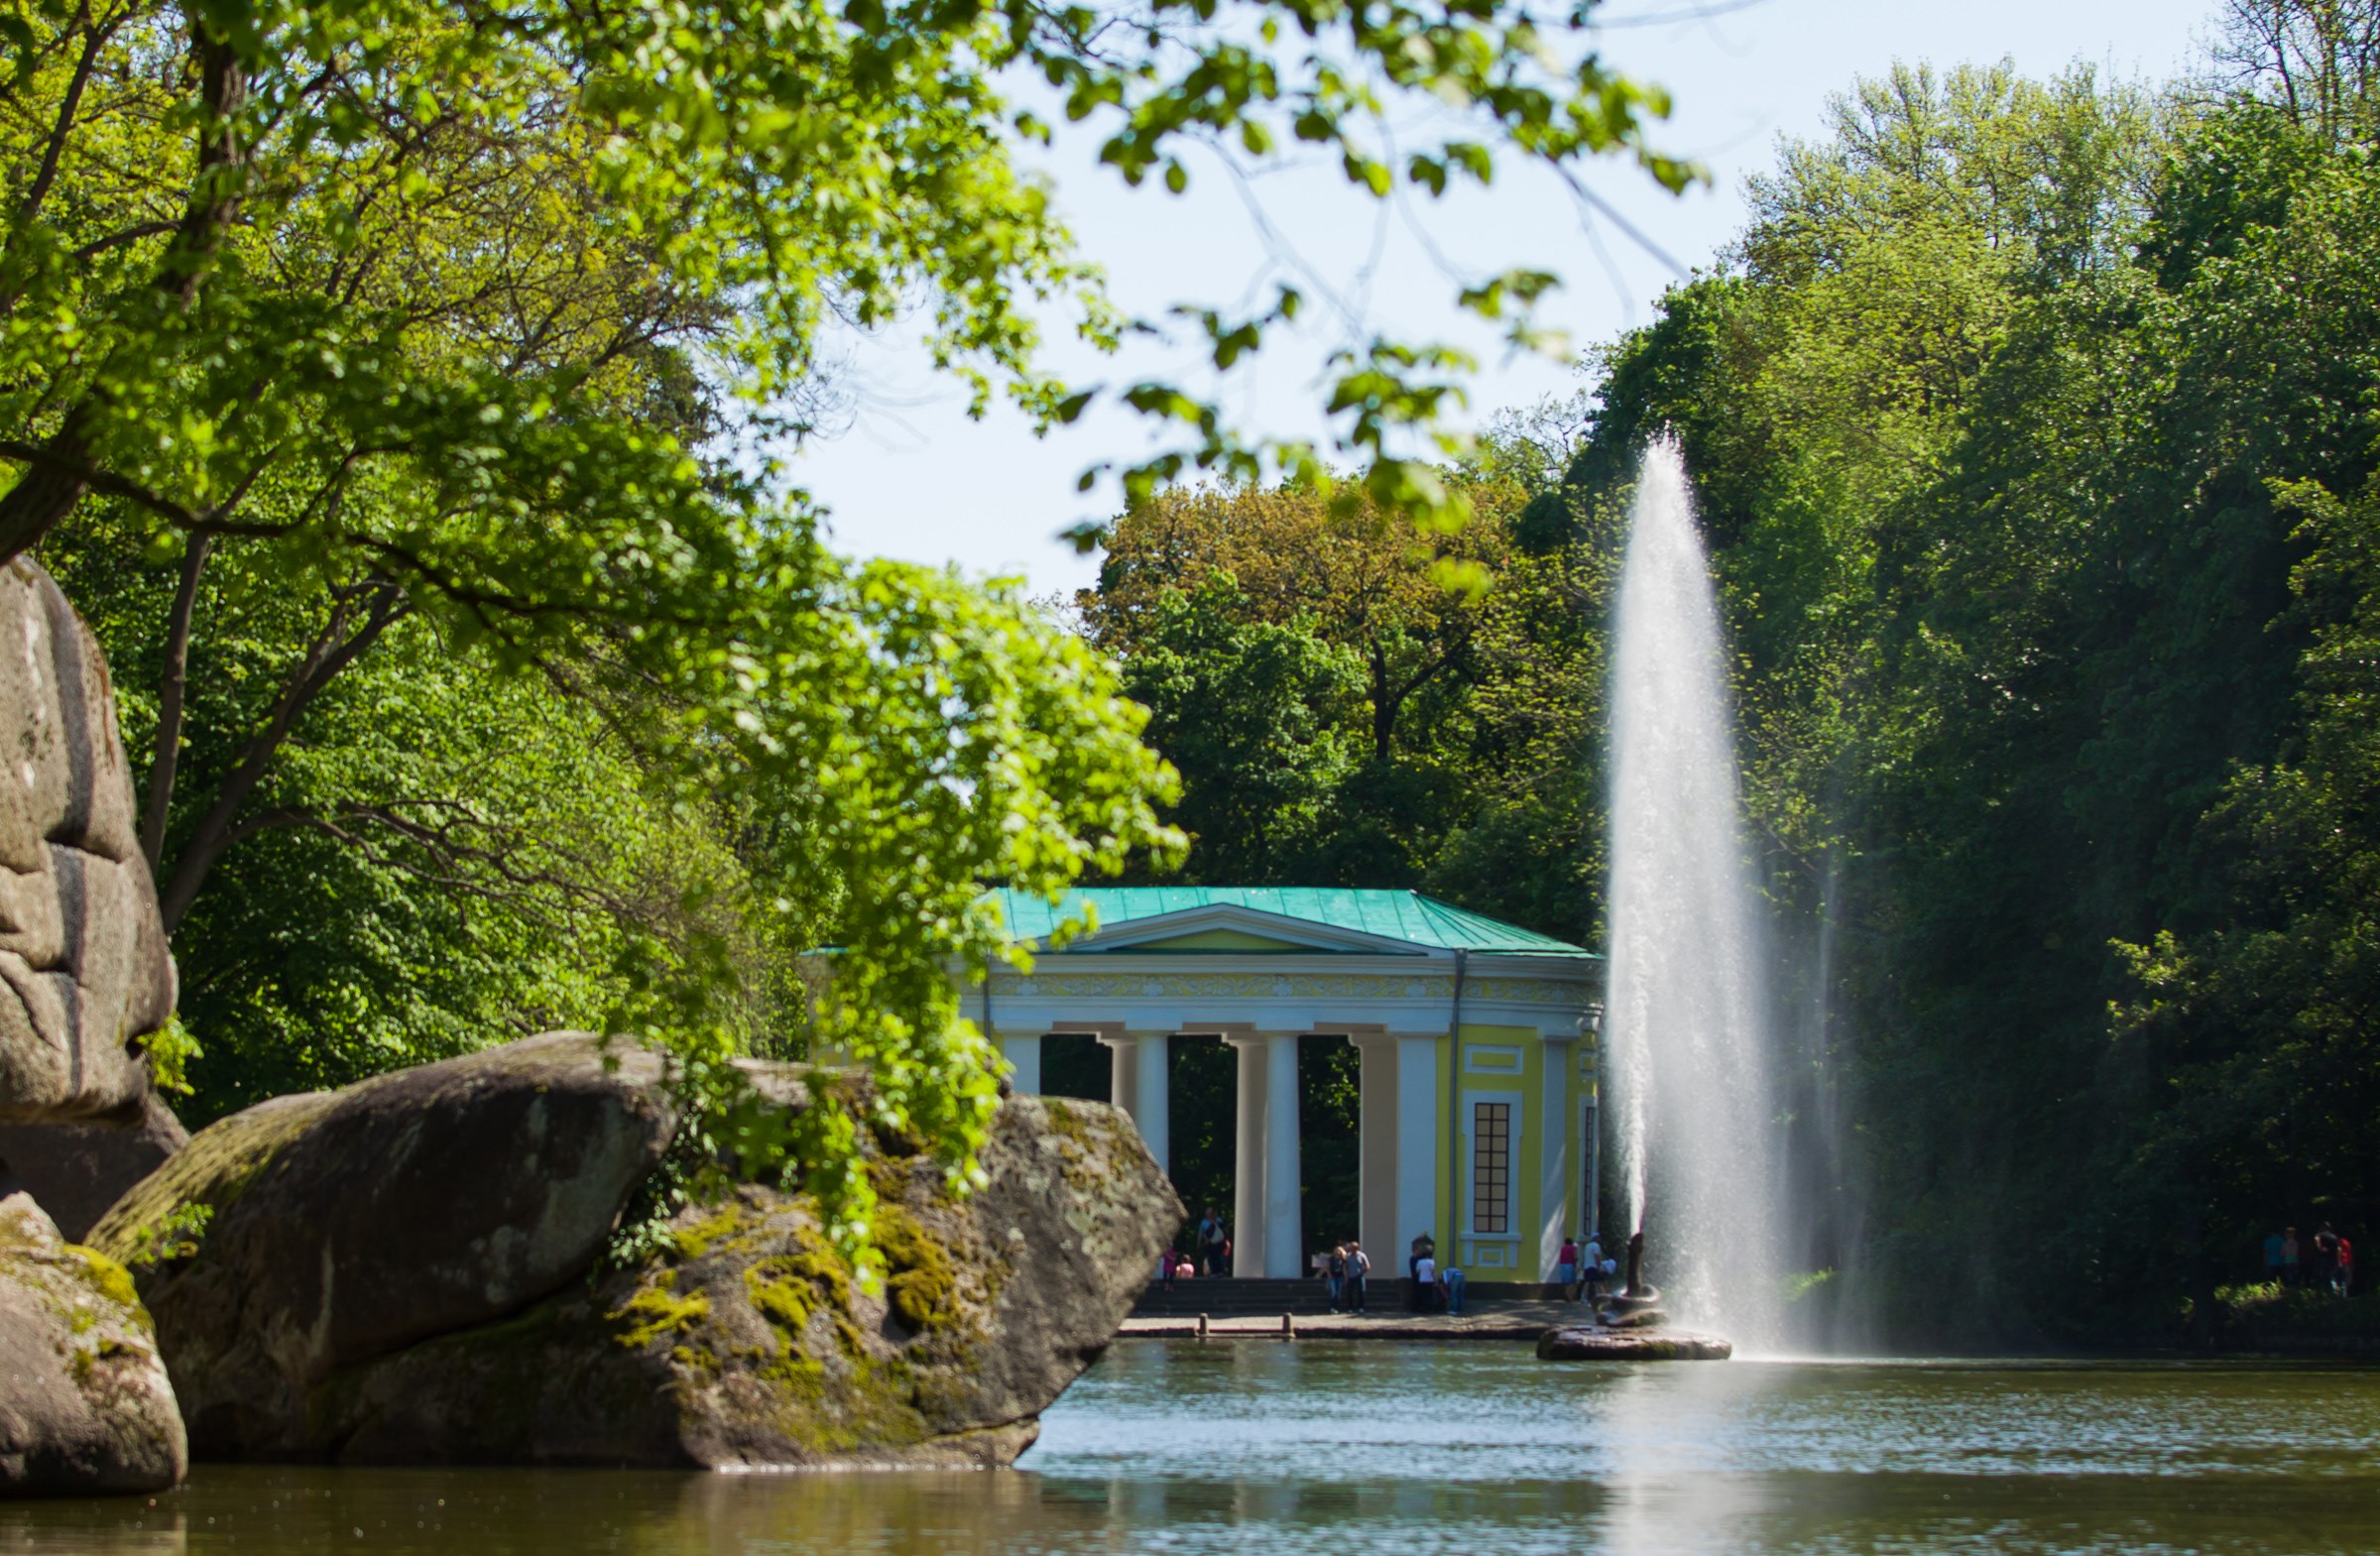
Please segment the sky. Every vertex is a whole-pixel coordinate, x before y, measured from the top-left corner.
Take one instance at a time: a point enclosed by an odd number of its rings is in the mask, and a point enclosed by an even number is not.
[[[1453,304],[1461,284],[1516,265],[1557,272],[1564,286],[1540,315],[1582,349],[1644,321],[1678,267],[1708,267],[1742,223],[1745,180],[1772,166],[1779,137],[1819,135],[1830,96],[1898,60],[1948,65],[2008,60],[2025,73],[2049,74],[2081,61],[2113,76],[2161,80],[2196,65],[2211,0],[1612,0],[1603,53],[1612,66],[1668,88],[1676,107],[1654,142],[1709,169],[1712,181],[1673,197],[1625,161],[1606,160],[1586,179],[1633,235],[1536,171],[1507,168],[1489,190],[1380,204],[1348,190],[1335,166],[1306,161],[1249,181],[1192,159],[1187,193],[1129,189],[1064,133],[1038,163],[1085,257],[1105,268],[1113,297],[1132,314],[1161,319],[1176,303],[1244,309],[1289,279],[1309,297],[1300,327],[1221,385],[1200,377],[1190,348],[1151,339],[1108,360],[1052,329],[1051,363],[1082,388],[1164,374],[1219,395],[1245,426],[1279,436],[1327,437],[1319,401],[1325,360],[1336,346],[1373,335],[1463,345],[1481,359],[1465,420],[1569,395],[1589,385],[1577,360],[1514,352]],[[963,390],[935,374],[917,345],[897,330],[841,342],[835,379],[846,411],[792,461],[791,477],[826,508],[836,548],[1020,579],[1034,595],[1068,594],[1094,580],[1097,564],[1057,537],[1068,525],[1111,517],[1120,503],[1113,481],[1077,491],[1086,467],[1146,456],[1151,429],[1130,413],[1100,411],[1042,440],[1005,407],[971,421]]]

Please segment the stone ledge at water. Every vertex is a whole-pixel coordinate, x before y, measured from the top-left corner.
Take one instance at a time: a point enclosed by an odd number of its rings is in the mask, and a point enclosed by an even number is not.
[[[556,1033],[323,1094],[278,1099],[212,1126],[108,1213],[92,1240],[138,1268],[198,1458],[333,1462],[787,1467],[1006,1464],[1033,1440],[1039,1414],[1113,1338],[1181,1210],[1126,1115],[1102,1105],[1013,1097],[1003,1104],[981,1159],[990,1183],[962,1202],[947,1197],[937,1164],[863,1133],[890,1280],[872,1294],[826,1242],[810,1200],[749,1185],[727,1204],[687,1209],[671,1223],[664,1251],[628,1269],[589,1273],[638,1183],[657,1162],[673,1122],[657,1058],[582,1035]],[[760,1093],[779,1106],[807,1105],[795,1071],[751,1065]]]
[[[1732,1343],[1723,1338],[1667,1329],[1614,1329],[1584,1325],[1550,1327],[1538,1337],[1537,1358],[1549,1361],[1686,1361],[1728,1360],[1732,1355]]]
[[[186,1464],[185,1436],[150,1325],[124,1268],[103,1256],[65,1243],[29,1195],[0,1197],[0,1495],[82,1495],[164,1490],[179,1481]]]

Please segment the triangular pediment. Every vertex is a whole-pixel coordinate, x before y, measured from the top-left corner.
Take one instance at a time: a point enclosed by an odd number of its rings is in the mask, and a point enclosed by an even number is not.
[[[1063,947],[1065,953],[1098,952],[1199,953],[1220,955],[1302,954],[1428,955],[1433,948],[1408,941],[1231,904],[1208,904],[1172,912],[1138,917],[1074,938]]]

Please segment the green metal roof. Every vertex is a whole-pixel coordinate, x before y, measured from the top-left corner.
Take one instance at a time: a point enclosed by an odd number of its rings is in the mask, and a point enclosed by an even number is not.
[[[1388,938],[1436,949],[1599,959],[1581,947],[1477,914],[1411,891],[1301,888],[1154,887],[1086,889],[1069,893],[1055,905],[1038,897],[1006,889],[990,893],[1016,940],[1040,941],[1065,922],[1083,920],[1092,909],[1102,930],[1136,920],[1216,906],[1235,906],[1289,919]]]

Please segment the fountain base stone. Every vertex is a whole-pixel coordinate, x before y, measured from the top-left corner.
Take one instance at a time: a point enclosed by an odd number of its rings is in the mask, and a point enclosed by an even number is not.
[[[1732,1356],[1732,1343],[1724,1338],[1659,1328],[1610,1329],[1595,1325],[1556,1326],[1543,1332],[1537,1343],[1537,1357],[1545,1361],[1698,1361],[1726,1360]]]

